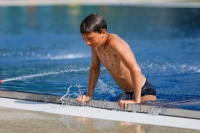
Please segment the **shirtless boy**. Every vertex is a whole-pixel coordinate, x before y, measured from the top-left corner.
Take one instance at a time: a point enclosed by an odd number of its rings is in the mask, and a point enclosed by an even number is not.
[[[88,86],[88,90],[86,95],[80,95],[77,99],[78,102],[86,104],[92,98],[94,90],[100,74],[101,63],[106,67],[111,75],[118,85],[124,92],[125,97],[121,97],[118,103],[121,109],[126,109],[129,103],[138,103],[150,100],[156,100],[156,91],[154,87],[145,77],[142,73],[140,68],[137,63],[133,53],[128,44],[121,38],[115,34],[107,33],[107,25],[105,20],[101,16],[94,14],[90,14],[85,17],[80,26],[80,31],[82,36],[86,42],[87,45],[91,47],[92,55],[92,61],[90,69],[89,79]]]

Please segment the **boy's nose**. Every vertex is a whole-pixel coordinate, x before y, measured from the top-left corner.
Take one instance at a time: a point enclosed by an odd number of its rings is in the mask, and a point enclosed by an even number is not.
[[[85,42],[87,43],[85,44],[90,45],[90,42],[88,41]]]

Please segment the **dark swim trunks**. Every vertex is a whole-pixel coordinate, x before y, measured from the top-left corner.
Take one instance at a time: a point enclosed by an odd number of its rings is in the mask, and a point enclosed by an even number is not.
[[[156,97],[156,91],[154,86],[146,79],[146,81],[143,87],[142,86],[141,97],[147,95],[155,95]],[[122,92],[119,97],[119,100],[130,100],[134,99],[134,92]]]

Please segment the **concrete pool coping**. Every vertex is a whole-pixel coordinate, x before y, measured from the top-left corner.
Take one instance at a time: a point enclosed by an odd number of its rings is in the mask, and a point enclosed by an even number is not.
[[[163,107],[158,104],[152,105],[154,104],[142,103],[140,104],[129,104],[127,109],[126,110],[126,111],[133,112],[143,113],[155,115],[163,115],[170,116],[187,118],[196,119],[200,119],[200,111],[190,110],[174,108]],[[41,102],[59,104],[65,104],[75,106],[80,106],[81,104],[77,102],[75,98],[69,98],[58,96],[46,94],[31,93],[21,92],[12,91],[4,90],[0,90],[0,97],[9,98],[19,99],[24,100],[34,101]],[[120,110],[120,109],[117,102],[102,101],[96,100],[92,100],[85,106],[91,107],[104,109],[113,110]]]
[[[172,0],[159,0],[161,1],[153,0],[108,0],[95,1],[91,0],[58,0],[29,0],[31,1],[25,0],[1,0],[0,2],[0,6],[29,6],[48,5],[130,5],[141,6],[166,7],[185,8],[200,8],[200,2],[197,1],[189,2],[182,0],[176,0],[178,1]]]
[[[1,90],[0,93],[0,106],[3,107],[20,109],[27,110],[44,112],[49,113],[66,115],[82,117],[110,120],[117,121],[121,121],[137,123],[165,126],[191,129],[200,130],[200,112],[197,111],[178,109],[167,108],[157,114],[148,114],[149,112],[155,106],[141,104],[135,105],[130,105],[126,111],[123,111],[119,109],[116,102],[110,102],[93,100],[86,106],[81,106],[77,103],[75,99],[71,98],[64,98],[60,101],[61,97],[50,95],[36,94],[32,93],[16,92]],[[62,103],[63,99],[69,105],[63,105]]]

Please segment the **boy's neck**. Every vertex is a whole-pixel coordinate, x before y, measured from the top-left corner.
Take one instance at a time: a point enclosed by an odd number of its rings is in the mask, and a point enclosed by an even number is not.
[[[103,38],[103,41],[101,45],[100,44],[99,49],[100,47],[104,47],[106,45],[107,37],[108,39],[108,34],[107,32]]]

